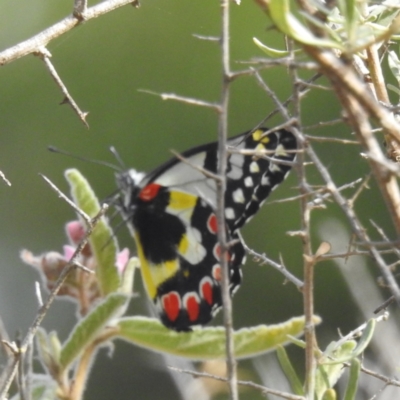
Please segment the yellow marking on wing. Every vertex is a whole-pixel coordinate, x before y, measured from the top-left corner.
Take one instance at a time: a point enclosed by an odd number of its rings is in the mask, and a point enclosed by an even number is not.
[[[168,206],[168,208],[175,210],[193,209],[195,207],[197,200],[197,196],[188,193],[177,191],[173,191],[173,189],[170,193],[170,200]]]
[[[259,129],[255,131],[254,131],[252,135],[254,141],[259,141],[264,144],[269,143],[270,140],[268,136],[264,136],[263,138],[264,131],[260,129]]]
[[[178,247],[178,250],[180,254],[186,254],[187,251],[189,247],[189,242],[188,238],[186,234],[183,235]]]
[[[171,277],[174,276],[179,269],[179,260],[169,260],[164,262],[160,264],[152,264],[145,256],[141,244],[139,234],[135,232],[135,239],[137,247],[138,254],[141,264],[141,272],[144,285],[148,294],[151,299],[155,299],[159,285]]]

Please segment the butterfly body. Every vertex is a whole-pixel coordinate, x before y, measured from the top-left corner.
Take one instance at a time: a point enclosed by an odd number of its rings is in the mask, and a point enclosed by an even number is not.
[[[218,143],[211,143],[181,153],[188,163],[174,158],[147,175],[131,170],[118,175],[117,179],[121,192],[121,211],[131,230],[136,242],[143,280],[148,294],[157,308],[161,321],[169,328],[179,331],[189,331],[192,326],[207,324],[222,304],[221,287],[220,247],[218,243],[216,209],[216,182],[201,171],[217,172],[218,158]],[[228,144],[235,151],[228,156],[225,202],[226,236],[232,244],[227,255],[231,294],[237,289],[241,281],[240,265],[244,262],[245,251],[237,236],[238,229],[253,216],[272,189],[284,179],[290,169],[290,165],[275,163],[269,160],[239,154],[236,150],[270,150],[269,158],[292,162],[295,156],[296,140],[290,132],[282,130],[263,136],[265,128],[243,134],[228,140]]]

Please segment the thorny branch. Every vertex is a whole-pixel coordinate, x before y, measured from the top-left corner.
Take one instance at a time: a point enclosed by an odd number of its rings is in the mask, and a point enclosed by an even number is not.
[[[98,4],[85,10],[79,6],[75,10],[81,12],[81,17],[79,18],[72,14],[48,28],[27,40],[0,52],[0,66],[7,64],[29,54],[40,52],[40,49],[47,46],[50,42],[59,37],[80,24],[83,20],[87,22],[110,12],[116,9],[129,4],[138,5],[137,0],[106,0]],[[82,4],[87,2],[82,0],[77,0],[76,4]]]
[[[237,380],[232,340],[232,317],[225,256],[228,247],[224,226],[224,200],[225,181],[227,122],[227,108],[229,96],[229,83],[234,79],[248,75],[255,76],[260,85],[275,103],[276,107],[259,125],[277,113],[281,114],[283,122],[279,127],[291,130],[296,136],[301,148],[298,157],[299,197],[301,208],[301,229],[299,233],[303,244],[304,264],[304,282],[295,277],[284,266],[262,256],[256,256],[280,271],[285,277],[304,291],[304,308],[307,321],[306,330],[306,390],[310,398],[314,385],[313,378],[315,367],[314,347],[316,343],[312,319],[314,302],[313,297],[313,274],[316,262],[340,257],[347,258],[354,255],[363,255],[367,252],[349,248],[345,253],[315,255],[312,250],[310,217],[314,208],[331,198],[340,206],[357,238],[358,244],[366,247],[368,253],[380,268],[395,298],[400,304],[400,291],[391,270],[384,257],[386,250],[380,250],[380,244],[371,240],[355,209],[356,197],[346,198],[342,190],[354,187],[354,182],[339,188],[313,147],[313,142],[333,142],[344,145],[362,144],[373,173],[386,203],[398,236],[400,235],[400,193],[396,179],[400,174],[399,168],[384,156],[368,118],[374,118],[385,132],[389,150],[389,157],[395,159],[400,141],[400,126],[392,114],[392,109],[381,104],[389,102],[382,78],[377,50],[373,42],[366,50],[370,62],[374,91],[361,81],[355,69],[349,64],[344,62],[332,51],[304,45],[304,50],[313,58],[313,62],[298,62],[292,51],[289,57],[277,60],[255,60],[251,63],[258,66],[236,72],[231,72],[229,62],[229,0],[221,0],[222,18],[223,23],[221,38],[216,38],[222,45],[223,85],[221,99],[218,104],[166,93],[160,96],[166,100],[175,100],[216,110],[219,114],[220,167],[217,182],[219,196],[218,215],[221,250],[221,263],[224,267],[224,320],[227,336],[228,379],[213,376],[191,371],[179,370],[197,376],[205,376],[227,381],[230,387],[231,399],[238,399],[237,384],[255,387],[258,385]],[[78,108],[50,62],[46,47],[49,42],[81,23],[97,17],[124,5],[138,3],[131,0],[108,0],[87,9],[87,0],[75,0],[73,14],[30,39],[0,53],[0,65],[4,65],[28,54],[36,53],[40,55],[66,97],[85,124],[86,114]],[[302,97],[311,90],[327,89],[314,83],[322,74],[317,74],[307,81],[301,80],[296,72],[300,68],[315,70],[318,65],[330,81],[333,88],[346,112],[346,116],[329,122],[319,122],[316,126],[302,127],[300,103]],[[41,307],[26,336],[18,347],[3,338],[3,344],[15,350],[13,360],[4,372],[5,382],[0,398],[4,397],[15,375],[19,363],[68,273],[79,266],[76,259],[91,233],[91,229],[79,247],[48,298]],[[292,96],[282,103],[261,76],[261,70],[275,66],[288,66],[294,90]],[[344,122],[350,123],[357,140],[353,140],[305,135],[303,130]],[[308,181],[306,167],[309,159],[324,181],[325,186],[316,191]],[[400,386],[399,382],[362,367],[362,371],[384,381],[390,385]],[[303,398],[260,386],[263,392],[289,399],[303,399]],[[391,253],[398,251],[398,242],[382,235],[386,246]],[[92,228],[104,210],[93,221],[84,216]],[[318,204],[312,200],[319,193]],[[292,115],[287,109],[291,104],[293,108]],[[248,253],[255,255],[247,246]]]
[[[2,384],[0,391],[0,399],[5,399],[19,366],[32,343],[34,337],[49,309],[55,299],[57,294],[70,273],[75,269],[80,267],[80,263],[78,262],[78,258],[86,245],[91,234],[96,225],[109,207],[104,204],[97,215],[88,222],[87,226],[87,230],[84,237],[77,247],[70,260],[62,271],[56,283],[54,288],[50,293],[47,299],[39,309],[35,318],[28,330],[26,335],[17,348],[13,343],[10,344],[11,348],[15,348],[14,357],[10,363],[5,369],[0,380]],[[70,203],[70,200],[51,183],[51,187],[57,192],[58,196]],[[86,216],[86,214],[82,212],[79,214]],[[44,177],[47,182],[50,181]],[[89,272],[86,268],[85,271]]]
[[[40,56],[52,77],[61,90],[64,96],[64,101],[60,104],[69,103],[74,111],[88,129],[89,126],[86,120],[87,112],[81,111],[77,104],[70,94],[50,60],[51,55],[46,46],[52,41],[77,26],[83,21],[85,22],[105,14],[125,5],[130,4],[137,6],[139,5],[138,0],[106,0],[92,7],[87,8],[87,0],[75,0],[74,8],[72,14],[50,27],[29,39],[0,52],[0,66],[4,65],[30,54],[35,54]]]
[[[218,121],[218,166],[217,170],[220,180],[216,181],[217,193],[217,208],[216,212],[218,223],[218,238],[221,250],[220,258],[220,262],[222,273],[222,283],[221,287],[223,307],[223,317],[226,335],[226,358],[228,381],[231,400],[239,400],[237,381],[237,371],[234,353],[232,305],[229,286],[230,279],[227,258],[229,249],[225,226],[225,193],[227,184],[226,180],[227,162],[228,153],[227,150],[228,124],[228,108],[230,84],[231,80],[230,59],[230,48],[229,44],[230,40],[230,12],[229,10],[230,0],[220,0],[222,25],[220,42],[222,63],[222,81],[220,105],[220,109]]]

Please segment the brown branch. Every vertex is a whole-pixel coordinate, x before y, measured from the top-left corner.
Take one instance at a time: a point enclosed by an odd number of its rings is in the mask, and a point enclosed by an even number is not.
[[[87,128],[89,128],[86,118],[89,112],[83,112],[79,107],[70,94],[57,72],[50,60],[51,54],[45,47],[39,49],[39,51],[35,54],[38,54],[45,64],[49,72],[59,88],[60,88],[64,96],[64,99],[61,104],[68,103],[72,108]]]
[[[30,54],[38,52],[41,48],[46,47],[48,43],[67,32],[76,26],[79,25],[82,20],[88,21],[101,16],[123,6],[130,4],[137,5],[137,0],[106,0],[87,9],[81,16],[81,18],[71,15],[67,17],[29,39],[0,52],[0,66],[4,65]]]
[[[304,400],[306,399],[302,396],[295,395],[277,390],[271,389],[253,382],[239,380],[241,381],[236,382],[240,385],[250,387],[260,391],[265,394],[271,394],[284,399],[291,400]],[[194,377],[207,378],[217,380],[217,381],[228,382],[227,378],[225,377],[215,375],[204,372],[193,371],[174,367],[168,366],[169,369],[177,372],[191,375]]]
[[[237,381],[237,366],[234,354],[232,303],[230,292],[230,273],[227,258],[229,249],[225,226],[225,201],[227,162],[228,155],[227,148],[228,116],[229,89],[231,80],[229,34],[230,36],[230,0],[220,0],[221,14],[221,36],[220,40],[222,69],[222,78],[221,97],[219,106],[218,131],[218,166],[217,170],[220,180],[216,182],[217,196],[217,204],[218,240],[221,248],[220,263],[222,272],[221,289],[221,294],[223,306],[223,316],[226,338],[226,360],[229,390],[231,400],[239,400]]]
[[[13,360],[5,369],[1,380],[3,384],[0,390],[0,399],[5,399],[19,366],[21,359],[26,352],[28,348],[32,343],[34,337],[38,329],[61,288],[68,276],[75,268],[79,268],[78,258],[86,245],[91,234],[97,223],[104,214],[108,207],[109,206],[104,205],[96,216],[92,219],[91,219],[84,237],[77,247],[73,255],[62,271],[53,289],[44,303],[39,309],[25,337],[22,341],[15,354]],[[61,198],[67,198],[53,184],[52,187],[58,193]]]

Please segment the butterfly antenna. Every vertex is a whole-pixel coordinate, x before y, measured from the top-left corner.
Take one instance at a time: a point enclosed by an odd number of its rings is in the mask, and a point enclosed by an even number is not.
[[[120,155],[117,150],[116,150],[114,146],[111,146],[109,149],[111,153],[112,153],[119,164],[120,166],[120,170],[124,170],[123,171],[127,170],[127,168]]]
[[[121,172],[121,168],[111,163],[104,161],[93,159],[91,159],[84,157],[79,156],[63,150],[61,150],[53,146],[48,146],[48,151],[60,154],[77,159],[81,161],[88,162],[108,167],[116,171]]]

